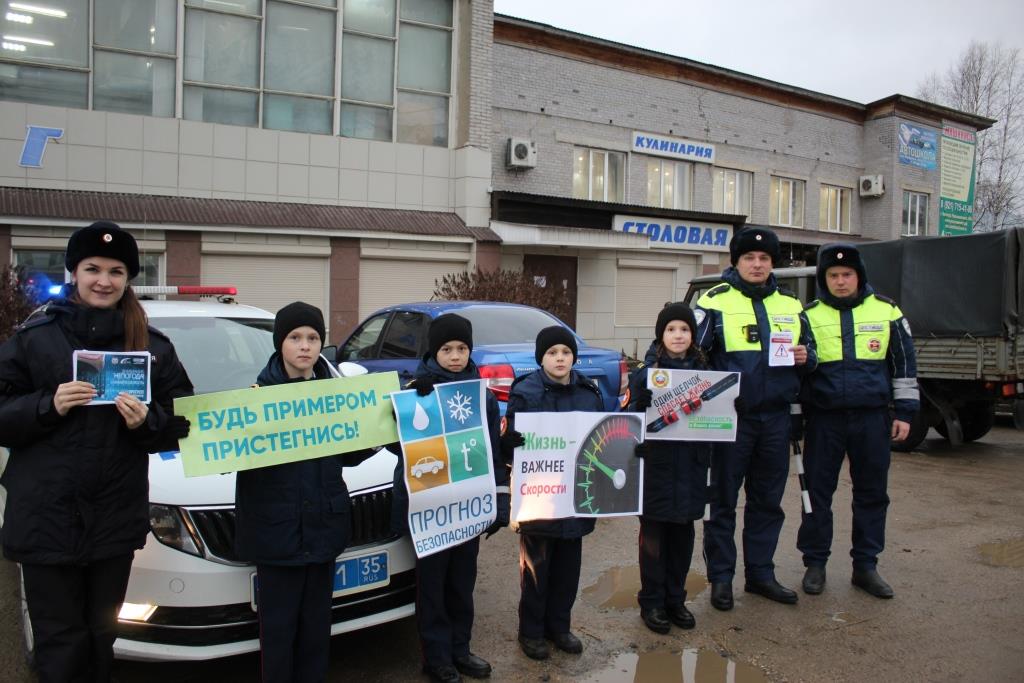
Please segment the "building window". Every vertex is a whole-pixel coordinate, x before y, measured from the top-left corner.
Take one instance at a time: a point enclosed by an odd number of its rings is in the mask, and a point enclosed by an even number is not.
[[[647,204],[653,206],[677,209],[691,209],[692,192],[693,164],[653,158],[647,158]]]
[[[55,250],[33,249],[14,249],[14,264],[25,268],[26,274],[35,280],[42,286],[48,287],[54,285],[59,285],[65,282],[66,273],[64,264],[66,252]],[[162,284],[161,253],[140,253],[140,271],[138,276],[131,281],[131,285],[157,285]]]
[[[843,188],[832,186],[822,185],[820,191],[819,228],[824,231],[850,233],[850,213],[851,191],[847,188]]]
[[[89,0],[48,0],[40,3],[16,3],[12,6],[8,5],[0,19],[0,99],[51,105],[85,108],[88,100],[89,34]]]
[[[771,177],[770,212],[769,221],[771,225],[790,227],[803,227],[805,188],[805,181],[779,177]]]
[[[716,168],[714,171],[713,208],[715,212],[750,216],[751,212],[751,201],[753,174],[749,172],[727,169]]]
[[[175,111],[176,0],[95,0],[93,84],[93,109],[151,116],[174,117]]]
[[[901,227],[901,235],[905,237],[913,237],[927,234],[929,194],[908,191],[904,191]]]
[[[624,201],[625,193],[625,157],[623,153],[584,148],[574,148],[573,191],[573,198],[620,203]]]

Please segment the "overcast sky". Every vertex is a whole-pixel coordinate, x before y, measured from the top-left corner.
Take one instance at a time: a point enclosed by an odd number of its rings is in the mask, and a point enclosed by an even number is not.
[[[518,17],[589,35],[699,61],[864,103],[898,93],[913,96],[919,83],[932,71],[944,71],[972,40],[995,42],[1024,51],[1024,0],[499,0],[494,0],[495,13]]]

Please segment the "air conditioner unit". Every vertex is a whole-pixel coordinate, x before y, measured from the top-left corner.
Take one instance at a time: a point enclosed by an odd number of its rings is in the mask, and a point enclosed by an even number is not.
[[[537,150],[535,142],[528,139],[516,137],[509,137],[507,145],[506,166],[510,168],[531,168],[536,166],[537,160]]]
[[[883,175],[866,175],[859,178],[859,195],[862,197],[876,197],[884,195]]]

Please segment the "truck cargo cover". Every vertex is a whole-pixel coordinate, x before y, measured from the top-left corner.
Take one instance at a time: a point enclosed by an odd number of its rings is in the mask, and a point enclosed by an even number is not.
[[[877,292],[895,300],[910,323],[915,336],[956,337],[965,336],[1015,336],[1021,329],[1020,309],[1024,294],[1024,227],[1002,231],[959,236],[926,237],[858,245],[867,268],[868,280]]]

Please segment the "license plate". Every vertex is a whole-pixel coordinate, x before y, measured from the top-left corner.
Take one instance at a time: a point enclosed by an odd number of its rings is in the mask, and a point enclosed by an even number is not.
[[[387,550],[375,553],[336,561],[333,579],[333,597],[356,593],[388,585],[390,581],[389,562],[389,555]],[[258,581],[257,572],[251,573],[251,608],[256,612],[257,606]]]

